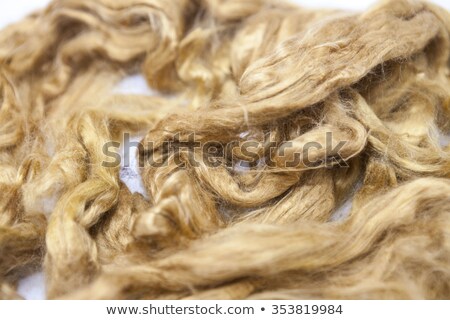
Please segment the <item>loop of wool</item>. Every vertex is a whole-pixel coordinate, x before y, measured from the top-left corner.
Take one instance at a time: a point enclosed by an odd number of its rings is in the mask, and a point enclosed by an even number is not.
[[[450,147],[440,144],[440,136],[450,134],[450,15],[446,10],[426,2],[411,0],[384,0],[364,13],[300,8],[286,2],[269,0],[55,0],[46,8],[0,31],[0,298],[21,298],[15,291],[19,279],[42,268],[46,276],[48,297],[54,299],[396,299],[450,299]],[[121,142],[125,133],[144,136],[137,151],[145,194],[132,193],[120,178],[120,166],[106,166],[105,144]],[[125,76],[141,72],[158,96],[112,94],[115,85]],[[211,166],[204,160],[218,154],[204,148],[166,149],[166,142],[187,147],[193,134],[196,142],[211,144],[221,157]],[[336,211],[351,199],[349,216],[336,219]],[[330,149],[312,149],[308,155],[301,152],[310,144],[330,145]],[[251,143],[251,155],[241,148]],[[145,160],[150,156],[160,165]]]

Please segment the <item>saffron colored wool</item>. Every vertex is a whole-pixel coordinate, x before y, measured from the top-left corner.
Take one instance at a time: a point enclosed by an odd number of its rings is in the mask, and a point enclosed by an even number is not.
[[[334,10],[310,10],[277,0],[54,0],[48,7],[0,31],[0,298],[17,299],[17,282],[34,271],[44,270],[49,299],[450,299],[450,147],[439,140],[450,132],[450,13],[428,2],[409,0],[382,1],[363,13]],[[140,174],[147,194],[132,193],[120,179],[120,164],[106,165],[105,145],[111,142],[123,143],[124,133],[143,136],[139,150]],[[113,94],[112,90],[123,77],[141,72],[159,96]],[[167,140],[174,145],[189,145],[194,134],[196,143],[214,143],[215,152],[204,148],[181,148],[174,152],[165,148]],[[302,152],[309,143],[331,144],[331,149],[314,149],[306,158]],[[336,218],[336,211],[351,198],[351,211],[346,217]],[[238,147],[252,142],[252,156]],[[214,165],[208,165],[204,158],[218,156]],[[225,148],[232,143],[238,146],[230,152]],[[161,162],[157,165],[145,160],[149,157]]]

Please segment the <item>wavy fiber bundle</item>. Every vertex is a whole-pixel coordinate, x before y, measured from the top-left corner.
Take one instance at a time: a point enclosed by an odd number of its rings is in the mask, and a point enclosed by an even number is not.
[[[447,11],[424,1],[384,1],[363,13],[304,9],[282,1],[258,0],[54,0],[46,9],[0,31],[0,295],[5,298],[18,298],[15,288],[19,279],[42,268],[46,274],[48,298],[107,299],[305,299],[378,298],[450,299],[450,148],[439,142],[439,137],[450,133],[450,16]],[[124,133],[143,134],[139,160],[150,156],[162,165],[142,161],[141,176],[147,194],[131,193],[120,177],[120,166],[105,166],[104,145],[112,141],[121,142]],[[158,97],[110,93],[121,78],[141,71]],[[306,160],[291,162],[310,143],[331,143],[331,150],[313,149]],[[212,143],[214,151],[190,147],[192,133],[196,143]],[[338,209],[352,198],[349,216],[337,217]],[[166,142],[187,146],[176,151],[165,149]],[[252,156],[238,147],[252,142]],[[219,154],[213,166],[202,160]],[[225,149],[231,142],[238,148]]]

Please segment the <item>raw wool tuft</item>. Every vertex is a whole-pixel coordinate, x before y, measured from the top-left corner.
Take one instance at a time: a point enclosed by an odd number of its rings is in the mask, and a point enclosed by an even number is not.
[[[46,273],[48,298],[56,299],[322,299],[450,299],[450,147],[439,145],[439,135],[450,133],[450,16],[447,11],[424,1],[383,1],[366,12],[357,14],[334,10],[308,10],[281,1],[259,0],[96,0],[55,0],[44,10],[0,31],[0,298],[20,298],[15,291],[18,280],[41,267]],[[124,133],[135,134],[146,131],[139,153],[141,161],[150,155],[165,164],[156,166],[144,160],[141,174],[148,195],[132,194],[119,178],[119,166],[105,166],[104,144],[121,140]],[[151,86],[168,96],[111,95],[112,88],[122,77],[141,71]],[[166,142],[185,144],[193,133],[200,143],[214,142],[223,155],[215,166],[191,162],[211,155],[203,149],[183,148],[174,154],[164,147]],[[333,159],[339,155],[316,150],[308,159],[288,166],[286,161],[302,151],[308,143],[326,143],[330,133],[333,145],[346,141],[339,154],[347,166]],[[243,144],[252,141],[260,162],[235,148],[230,153],[222,149],[229,143]],[[333,214],[353,196],[349,216],[334,222]]]

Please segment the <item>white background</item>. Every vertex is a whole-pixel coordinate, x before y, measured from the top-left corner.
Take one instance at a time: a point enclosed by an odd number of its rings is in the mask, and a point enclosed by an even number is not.
[[[107,300],[85,301],[50,300],[48,301],[27,301],[25,305],[23,301],[0,301],[0,308],[3,319],[40,319],[53,320],[108,319],[113,320],[135,319],[200,320],[223,320],[230,319],[234,320],[267,319],[306,319],[310,320],[319,319],[373,320],[388,319],[404,319],[413,320],[418,319],[449,320],[449,301],[443,300],[425,300],[421,301],[407,300],[363,300],[359,301],[345,300],[335,300],[319,301],[309,300],[305,301],[293,300],[286,301],[256,300],[228,300],[222,301],[212,300],[206,301],[184,300],[180,301],[142,300],[138,301],[134,300]],[[156,315],[157,309],[161,310],[167,306],[178,308],[188,307],[195,308],[196,305],[202,308],[211,308],[213,314],[187,315],[174,314],[175,310],[167,312],[162,315]],[[306,314],[306,304],[311,311],[313,305],[333,305],[336,310],[340,304],[342,313],[326,314]],[[108,314],[107,308],[115,307],[136,308],[150,310],[151,305],[153,314],[118,314],[117,309],[115,315]],[[253,307],[253,313],[237,314],[236,310],[244,308]],[[296,306],[302,306],[302,314],[295,314]],[[215,314],[215,304],[221,307],[221,314]]]
[[[5,26],[20,19],[34,10],[42,8],[51,1],[47,0],[17,0],[13,1],[7,0],[0,0],[0,28]],[[323,7],[340,8],[354,10],[363,10],[377,1],[369,0],[304,0],[291,0],[300,5],[310,7]],[[37,273],[21,281],[19,288],[19,293],[28,299],[45,299],[44,278],[43,273]],[[120,84],[118,91],[125,93],[152,93],[148,89],[143,79],[138,76],[134,76],[127,79]],[[125,181],[131,187],[132,191],[139,191],[141,188],[138,181]],[[450,10],[450,0],[434,0],[434,2]]]

